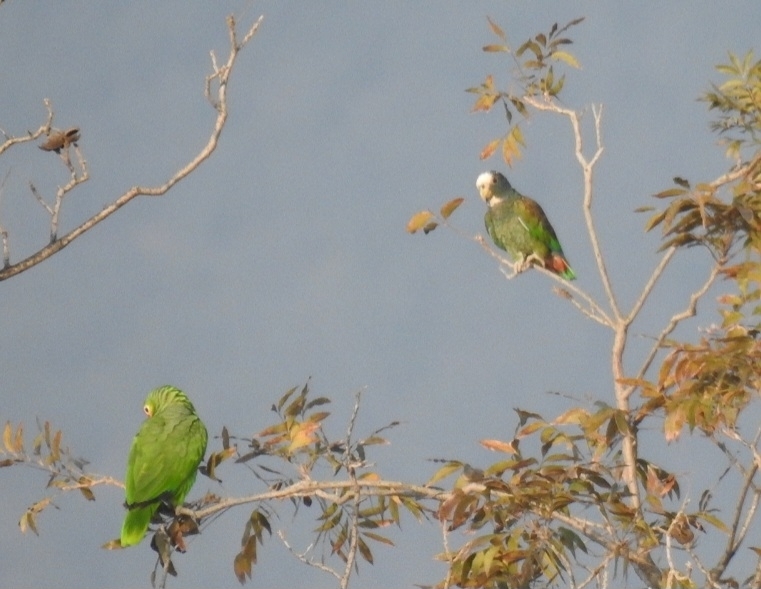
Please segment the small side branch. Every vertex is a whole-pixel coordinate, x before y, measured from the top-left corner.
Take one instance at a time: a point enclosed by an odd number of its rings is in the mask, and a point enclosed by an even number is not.
[[[643,379],[655,357],[666,339],[682,321],[695,316],[698,301],[703,297],[715,281],[721,268],[721,264],[715,264],[703,285],[695,292],[690,297],[689,303],[683,311],[672,316],[668,323],[658,336],[649,353],[642,365],[636,379]],[[633,392],[634,387],[627,388],[627,396]]]
[[[39,128],[34,131],[21,136],[16,137],[12,136],[4,130],[0,128],[0,134],[5,139],[0,145],[0,155],[15,145],[37,140],[42,136],[50,133],[52,126],[54,115],[51,101],[45,98],[43,102],[47,112],[47,120]]]
[[[227,61],[214,69],[206,81],[206,89],[214,95],[211,102],[217,112],[217,116],[210,136],[206,144],[195,157],[160,186],[150,187],[136,186],[131,188],[102,210],[68,233],[21,261],[7,266],[0,271],[0,281],[10,278],[46,260],[138,196],[161,196],[168,192],[172,187],[185,178],[212,154],[216,148],[228,116],[226,89],[229,78],[239,52],[247,41],[251,39],[258,29],[263,19],[261,16],[247,32],[242,42],[232,42]],[[228,22],[231,40],[235,40],[235,20],[229,17]],[[217,84],[216,92],[209,91],[215,80]],[[57,224],[57,215],[54,220]]]

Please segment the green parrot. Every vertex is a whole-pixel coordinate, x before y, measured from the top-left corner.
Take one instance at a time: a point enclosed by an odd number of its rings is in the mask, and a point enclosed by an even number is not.
[[[121,530],[121,546],[125,547],[139,543],[145,536],[149,523],[162,503],[168,503],[175,507],[182,505],[196,478],[198,465],[204,457],[208,436],[206,428],[196,413],[194,406],[182,391],[172,386],[162,386],[152,391],[145,400],[143,409],[148,417],[142,424],[132,443],[128,459],[125,481],[127,512]]]
[[[540,205],[530,198],[522,195],[514,189],[504,175],[494,170],[480,174],[476,183],[481,197],[489,207],[485,215],[486,228],[495,245],[509,253],[519,264],[519,270],[525,269],[526,265],[534,262],[570,281],[577,277],[565,257],[561,246],[554,230]]]

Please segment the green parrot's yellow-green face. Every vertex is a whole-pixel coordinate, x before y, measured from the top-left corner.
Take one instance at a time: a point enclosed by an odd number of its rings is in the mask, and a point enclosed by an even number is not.
[[[144,537],[153,516],[163,502],[175,507],[182,505],[195,480],[198,466],[204,456],[208,437],[207,431],[188,398],[182,391],[172,386],[162,386],[149,393],[142,409],[148,418],[141,425],[133,441],[128,458],[125,482],[126,505],[128,510],[122,528],[120,541],[123,547],[139,543]]]

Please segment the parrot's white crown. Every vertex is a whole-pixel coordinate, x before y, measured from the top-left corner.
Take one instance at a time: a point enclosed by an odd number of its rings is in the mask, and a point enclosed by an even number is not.
[[[494,174],[490,171],[488,171],[480,174],[475,182],[477,187],[483,186],[484,184],[488,184],[492,183]]]

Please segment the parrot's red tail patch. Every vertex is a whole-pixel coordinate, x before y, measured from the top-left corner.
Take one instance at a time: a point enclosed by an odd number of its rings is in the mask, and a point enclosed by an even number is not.
[[[572,280],[576,277],[574,272],[568,263],[562,255],[558,253],[552,253],[547,261],[546,266],[548,269],[565,278],[568,280]]]

